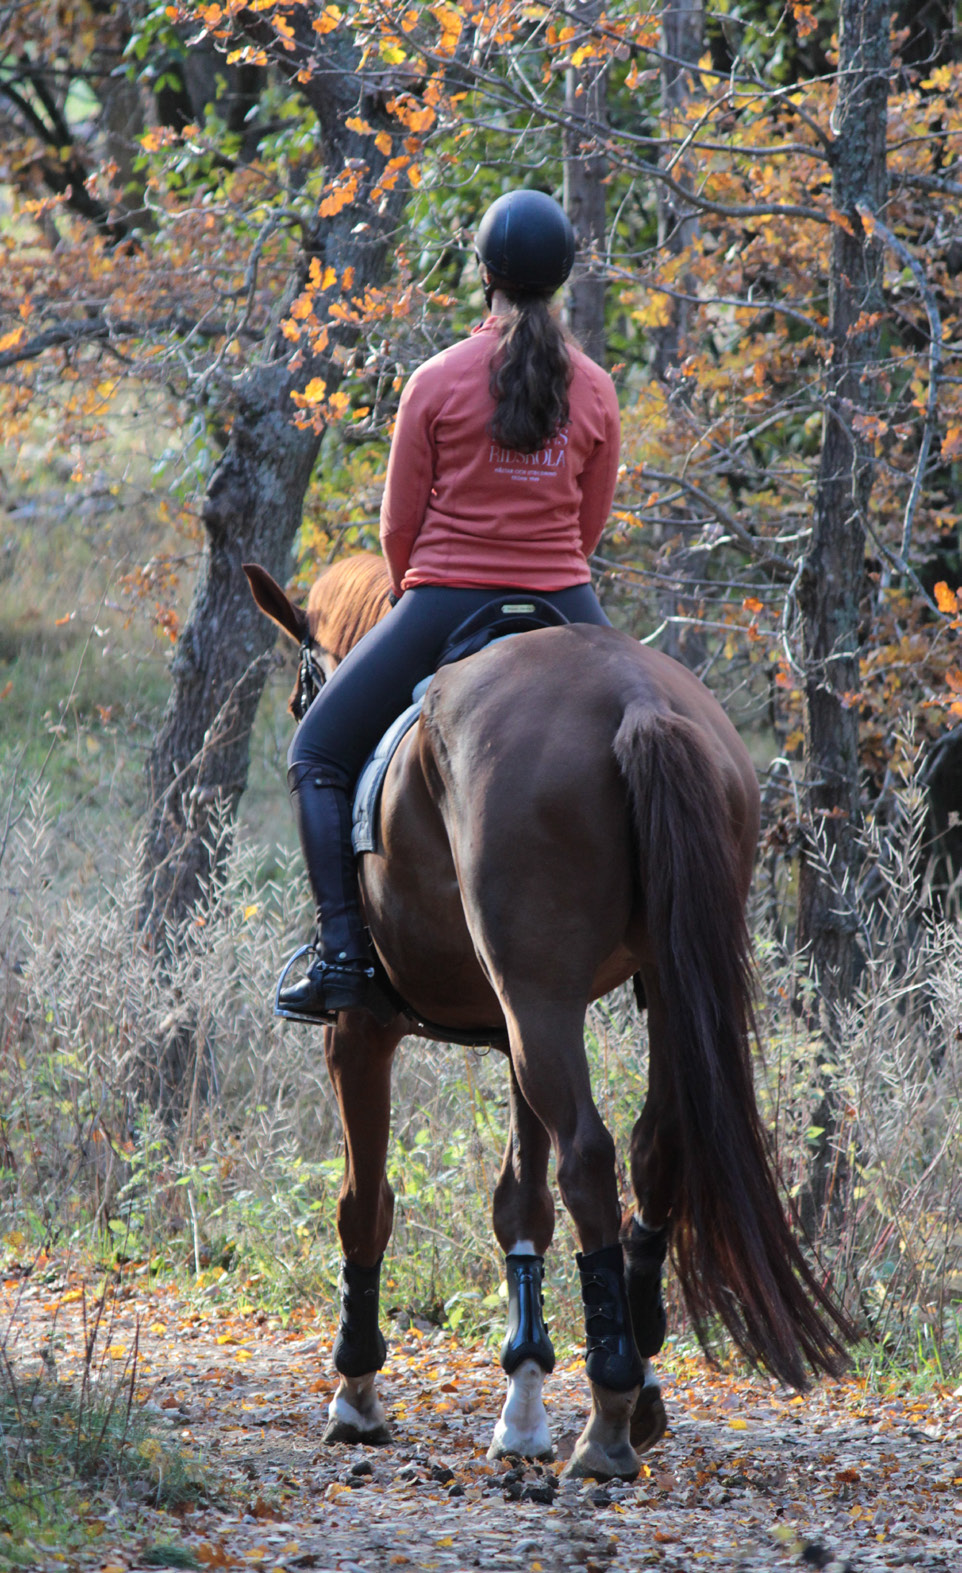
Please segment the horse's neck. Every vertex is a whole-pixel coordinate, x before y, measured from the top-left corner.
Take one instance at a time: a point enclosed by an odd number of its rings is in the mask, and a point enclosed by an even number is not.
[[[308,622],[313,640],[329,657],[335,666],[354,646],[391,609],[388,599],[389,581],[383,561],[370,553],[338,562],[325,572],[312,588],[307,607]]]

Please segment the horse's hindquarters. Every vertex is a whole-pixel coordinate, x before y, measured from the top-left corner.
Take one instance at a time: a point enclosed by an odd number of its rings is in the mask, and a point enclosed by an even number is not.
[[[444,822],[426,786],[421,731],[417,727],[400,747],[388,771],[382,792],[379,851],[361,859],[361,886],[366,919],[388,975],[401,997],[425,1019],[458,1031],[504,1029],[499,1000],[479,962],[466,924],[458,878]]]

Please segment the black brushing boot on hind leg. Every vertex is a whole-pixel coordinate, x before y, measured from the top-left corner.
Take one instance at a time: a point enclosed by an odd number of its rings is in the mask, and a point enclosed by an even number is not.
[[[651,1358],[661,1350],[666,1334],[667,1322],[662,1293],[662,1271],[668,1248],[668,1228],[651,1229],[632,1216],[630,1224],[622,1233],[626,1286],[632,1326],[638,1351],[644,1359]]]
[[[624,1392],[645,1382],[646,1370],[636,1346],[632,1330],[625,1280],[623,1251],[620,1243],[589,1253],[579,1253],[576,1258],[580,1276],[586,1328],[586,1371],[590,1382],[614,1392]]]
[[[351,800],[346,780],[300,764],[289,769],[288,781],[295,819],[315,903],[317,928],[314,946],[301,948],[287,963],[277,986],[275,1014],[307,1023],[334,1022],[340,1010],[358,1008],[369,1010],[383,1026],[398,1014],[377,983],[371,950],[361,916],[354,854],[351,838]],[[310,951],[315,958],[306,976],[289,985],[286,978],[297,959]]]

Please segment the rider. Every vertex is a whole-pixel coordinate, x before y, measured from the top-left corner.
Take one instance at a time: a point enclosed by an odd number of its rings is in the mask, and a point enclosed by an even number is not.
[[[590,583],[587,558],[597,545],[611,506],[618,464],[619,413],[612,379],[568,338],[548,303],[569,275],[575,252],[574,233],[560,205],[540,191],[514,190],[494,201],[479,225],[476,246],[489,316],[470,336],[430,359],[412,375],[402,395],[391,447],[381,514],[381,541],[397,603],[384,619],[357,644],[323,686],[296,732],[288,758],[288,781],[316,910],[315,958],[307,976],[278,992],[279,1009],[310,1022],[358,1006],[388,1019],[392,1013],[376,981],[360,908],[351,834],[351,795],[362,765],[389,724],[410,702],[413,686],[434,671],[448,636],[468,617],[499,595],[537,592],[571,622],[608,624]]]

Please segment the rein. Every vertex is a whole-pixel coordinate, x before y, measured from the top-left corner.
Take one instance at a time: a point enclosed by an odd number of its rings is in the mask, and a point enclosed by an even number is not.
[[[304,717],[325,681],[325,674],[314,657],[311,638],[308,634],[300,643],[300,651],[296,695],[291,708],[295,719],[299,723]]]

